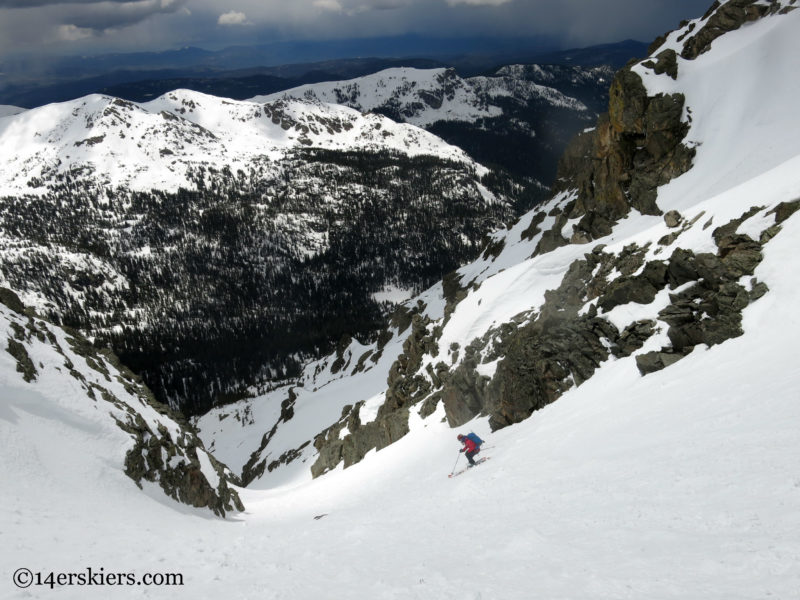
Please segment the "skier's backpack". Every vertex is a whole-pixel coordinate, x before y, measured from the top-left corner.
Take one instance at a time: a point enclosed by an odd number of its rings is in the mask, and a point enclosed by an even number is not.
[[[479,447],[480,447],[480,445],[484,443],[482,439],[478,437],[475,433],[471,432],[466,436],[466,437],[471,440]]]

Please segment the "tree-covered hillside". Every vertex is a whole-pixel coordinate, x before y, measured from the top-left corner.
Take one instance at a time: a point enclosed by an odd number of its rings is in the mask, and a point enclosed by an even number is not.
[[[77,173],[56,176],[45,195],[0,198],[3,278],[14,288],[48,299],[44,312],[53,319],[89,332],[99,344],[110,344],[128,366],[140,373],[161,399],[190,413],[202,412],[214,402],[240,393],[249,383],[292,374],[301,358],[330,348],[344,334],[370,338],[382,323],[383,307],[372,295],[389,286],[417,292],[480,251],[483,235],[512,217],[511,203],[503,194],[493,195],[468,164],[427,156],[409,157],[399,153],[298,149],[287,156],[278,169],[255,167],[249,172],[199,167],[192,175],[196,189],[173,192],[103,188]],[[485,176],[485,184],[497,188],[503,178]]]

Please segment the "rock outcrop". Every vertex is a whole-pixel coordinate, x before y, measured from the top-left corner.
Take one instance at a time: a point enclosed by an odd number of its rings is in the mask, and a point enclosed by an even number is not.
[[[577,189],[577,198],[564,212],[571,219],[580,218],[569,241],[586,242],[609,234],[613,225],[633,208],[644,214],[661,214],[656,202],[656,189],[690,168],[695,151],[682,143],[689,126],[682,119],[685,99],[682,94],[648,96],[640,77],[629,66],[617,73],[610,89],[609,112],[600,118],[594,130],[578,136],[567,149],[560,162],[556,191]],[[662,56],[653,68],[672,72],[673,62]],[[559,231],[558,222],[551,232]],[[547,251],[553,244],[540,250]]]

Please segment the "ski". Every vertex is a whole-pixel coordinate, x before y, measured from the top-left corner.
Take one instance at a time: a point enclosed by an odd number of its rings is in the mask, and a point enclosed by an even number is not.
[[[451,478],[455,477],[461,474],[462,474],[470,469],[470,467],[466,467],[454,473],[449,474],[448,477]],[[476,466],[484,462],[490,458],[490,457],[486,456],[488,457],[482,457],[475,461],[475,466]]]

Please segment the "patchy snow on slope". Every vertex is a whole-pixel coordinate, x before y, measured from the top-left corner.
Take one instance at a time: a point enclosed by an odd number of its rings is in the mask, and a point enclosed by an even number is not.
[[[199,434],[214,455],[238,474],[256,452],[258,461],[265,460],[268,465],[288,452],[298,451],[298,456],[287,465],[267,473],[252,484],[253,488],[270,487],[283,483],[311,480],[310,467],[314,461],[315,449],[310,443],[314,436],[337,421],[345,407],[365,401],[363,424],[374,418],[372,411],[377,411],[376,398],[382,397],[386,382],[386,374],[401,352],[404,339],[393,329],[391,339],[383,349],[377,361],[366,359],[362,370],[357,369],[358,360],[366,353],[377,354],[376,345],[364,346],[354,339],[342,354],[345,362],[334,374],[331,360],[312,363],[307,366],[302,376],[291,389],[295,397],[291,403],[292,417],[283,420],[283,403],[290,397],[289,386],[284,386],[272,391],[226,406],[213,409],[197,420]],[[261,447],[265,432],[269,432],[277,424],[274,435],[270,433],[267,447]]]

